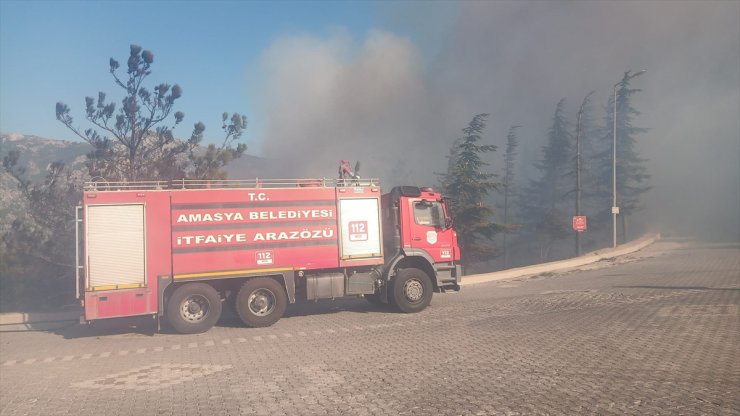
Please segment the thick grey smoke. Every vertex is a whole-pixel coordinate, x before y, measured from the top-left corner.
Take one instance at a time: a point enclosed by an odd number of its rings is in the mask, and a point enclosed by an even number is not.
[[[455,13],[426,13],[422,7],[407,7],[408,17],[396,13],[390,21],[409,23],[398,32],[413,33],[408,38],[388,31],[372,31],[362,40],[340,32],[326,37],[294,36],[276,40],[262,61],[269,78],[262,95],[265,114],[269,114],[263,146],[264,155],[281,160],[286,175],[332,176],[339,159],[362,160],[362,176],[380,176],[387,185],[403,182],[435,183],[433,172],[444,171],[446,150],[462,128],[476,113],[491,113],[487,135],[494,144],[502,145],[508,125],[521,124],[522,163],[529,165],[537,159],[557,100],[567,96],[572,116],[581,100],[592,89],[597,119],[600,123],[609,94],[626,69],[649,71],[634,81],[633,87],[645,90],[633,97],[633,105],[643,113],[634,123],[651,131],[639,137],[641,153],[647,158],[654,188],[646,198],[648,207],[641,217],[656,229],[738,241],[740,234],[740,1],[691,1],[460,2]],[[497,157],[491,169],[499,171],[502,164]]]
[[[435,105],[424,82],[424,74],[418,51],[409,40],[386,32],[372,31],[360,44],[341,32],[327,38],[301,37],[284,38],[275,43],[264,59],[265,71],[270,74],[265,96],[269,119],[263,151],[268,158],[281,161],[285,174],[303,176],[334,176],[340,159],[360,160],[362,164],[360,175],[424,179],[430,176],[431,171],[424,167],[423,155],[432,153],[425,143],[429,141],[442,142],[445,137],[431,131],[426,121]]]

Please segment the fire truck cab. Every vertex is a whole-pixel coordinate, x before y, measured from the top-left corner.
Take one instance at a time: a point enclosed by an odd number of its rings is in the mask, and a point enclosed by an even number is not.
[[[84,321],[141,315],[164,317],[176,331],[183,333],[205,332],[219,320],[225,302],[231,306],[248,327],[265,327],[278,321],[290,303],[361,295],[374,304],[390,305],[403,312],[419,312],[429,305],[433,292],[458,291],[461,276],[460,253],[443,196],[426,187],[396,187],[382,197],[377,179],[344,179],[240,180],[115,183],[87,183],[81,205],[77,210],[77,295],[84,307]]]

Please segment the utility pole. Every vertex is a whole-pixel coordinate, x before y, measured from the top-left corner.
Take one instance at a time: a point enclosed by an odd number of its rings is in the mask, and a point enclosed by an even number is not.
[[[613,200],[611,211],[612,209],[613,223],[613,248],[617,248],[617,215],[619,210],[616,199],[616,129],[617,107],[617,87],[624,82],[622,81],[614,85],[614,98],[613,105],[614,109],[613,120],[613,153],[612,180]]]
[[[616,248],[617,244],[617,216],[619,213],[619,208],[617,205],[616,171],[616,164],[617,124],[617,88],[620,86],[625,86],[629,80],[646,72],[646,70],[642,70],[631,75],[629,70],[626,72],[622,80],[614,85],[614,100],[613,104],[614,108],[613,115],[613,150],[612,183],[613,197],[612,201],[613,231],[613,247]]]
[[[581,182],[581,170],[582,166],[581,162],[580,143],[581,120],[584,111],[584,107],[588,104],[590,97],[595,93],[591,90],[583,100],[577,114],[576,139],[576,190],[575,213],[576,217],[581,215],[581,210],[580,206],[582,189]],[[581,231],[576,231],[576,256],[580,256],[582,251],[581,242]]]

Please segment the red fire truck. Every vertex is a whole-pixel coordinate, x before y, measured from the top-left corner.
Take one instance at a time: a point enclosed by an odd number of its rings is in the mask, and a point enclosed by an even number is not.
[[[112,183],[87,183],[81,206],[77,210],[77,294],[84,307],[84,321],[141,315],[164,316],[175,330],[182,333],[205,332],[219,320],[223,303],[230,303],[242,321],[250,327],[268,327],[280,319],[289,303],[362,295],[374,304],[389,304],[403,312],[419,312],[430,303],[432,292],[458,291],[461,275],[459,247],[442,195],[428,188],[396,187],[382,197],[377,179],[319,179],[267,180],[243,180]]]

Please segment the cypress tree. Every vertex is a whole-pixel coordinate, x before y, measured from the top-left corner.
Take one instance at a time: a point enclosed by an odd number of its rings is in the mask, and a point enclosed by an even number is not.
[[[541,259],[549,259],[551,249],[554,243],[565,238],[568,234],[571,208],[565,205],[567,195],[573,191],[569,177],[574,172],[571,168],[572,152],[572,135],[569,130],[569,125],[565,113],[565,98],[558,102],[549,130],[547,142],[543,149],[543,158],[536,165],[541,177],[531,182],[520,199],[524,216],[524,224],[527,230],[539,244],[539,255]]]
[[[492,241],[494,235],[504,227],[492,220],[494,211],[485,201],[490,192],[499,188],[501,184],[495,181],[497,175],[483,171],[488,164],[482,160],[482,154],[496,151],[496,145],[480,144],[487,114],[477,114],[471,121],[466,128],[462,129],[463,136],[454,142],[450,152],[450,159],[447,173],[443,175],[440,182],[445,195],[453,199],[451,211],[454,227],[457,232],[464,265],[490,257],[496,252]]]

